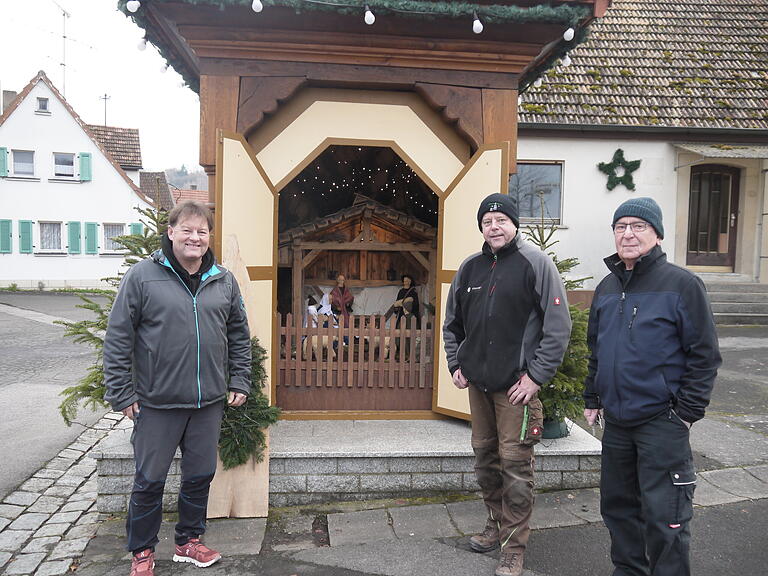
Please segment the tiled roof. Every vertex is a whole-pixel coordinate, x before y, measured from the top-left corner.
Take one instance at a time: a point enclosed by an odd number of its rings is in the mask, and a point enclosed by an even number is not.
[[[592,23],[590,37],[571,52],[572,66],[552,69],[544,75],[541,87],[532,86],[522,95],[519,117],[520,125],[611,125],[637,127],[767,130],[768,124],[768,0],[614,0],[605,17]]]
[[[174,205],[174,201],[171,195],[168,183],[164,172],[149,172],[143,171],[139,173],[140,179],[140,188],[145,195],[153,199],[155,205],[166,210],[170,210]]]
[[[97,125],[87,125],[90,130],[113,157],[118,164],[125,169],[140,169],[142,165],[140,142],[138,129],[113,127]]]
[[[177,189],[176,189],[172,191],[177,203],[189,200],[204,203],[209,203],[209,192],[206,190]]]

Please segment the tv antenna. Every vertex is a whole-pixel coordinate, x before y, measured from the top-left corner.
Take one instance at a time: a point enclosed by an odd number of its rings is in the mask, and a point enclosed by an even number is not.
[[[106,128],[107,124],[107,101],[111,98],[105,91],[105,94],[98,98],[104,100],[104,125]]]
[[[71,15],[55,0],[50,0],[61,10],[63,19],[62,34],[62,61],[60,64],[62,68],[62,94],[66,99],[66,43],[67,39],[66,32],[66,21]]]

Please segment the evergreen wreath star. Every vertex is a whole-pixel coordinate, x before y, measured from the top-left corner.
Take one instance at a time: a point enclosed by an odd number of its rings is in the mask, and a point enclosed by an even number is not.
[[[607,188],[610,191],[620,184],[624,185],[628,190],[633,191],[635,190],[632,173],[639,168],[642,160],[630,161],[625,160],[623,149],[617,149],[614,154],[611,163],[599,163],[597,167],[602,172],[608,175]],[[624,173],[620,177],[616,175],[616,171],[619,167],[623,168]]]

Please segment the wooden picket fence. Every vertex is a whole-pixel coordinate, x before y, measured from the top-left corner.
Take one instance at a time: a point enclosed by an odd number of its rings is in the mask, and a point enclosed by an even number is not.
[[[420,328],[416,328],[416,319],[411,317],[409,322],[402,321],[396,329],[393,316],[387,326],[382,315],[352,316],[350,326],[345,326],[342,317],[337,328],[331,325],[312,327],[302,327],[302,318],[295,319],[291,313],[279,318],[279,331],[281,351],[278,363],[280,376],[277,386],[307,388],[369,388],[432,389],[432,355],[433,345],[432,318],[425,315],[422,319]]]

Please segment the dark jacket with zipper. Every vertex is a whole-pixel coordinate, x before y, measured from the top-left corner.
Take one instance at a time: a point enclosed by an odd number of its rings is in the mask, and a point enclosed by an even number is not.
[[[554,376],[561,362],[569,341],[571,320],[564,287],[556,266],[549,255],[523,240],[518,233],[513,240],[494,255],[486,242],[483,246],[482,252],[468,257],[461,265],[454,278],[448,295],[443,333],[445,351],[451,375],[460,367],[465,378],[473,385],[486,392],[507,391],[525,372],[538,385],[543,385]]]
[[[236,280],[229,271],[215,264],[208,252],[198,277],[187,274],[158,249],[151,257],[132,266],[123,278],[110,314],[104,345],[104,379],[106,390],[105,398],[117,412],[137,401],[142,406],[162,409],[177,408],[200,408],[222,400],[228,388],[249,395],[251,366],[250,339],[245,309]],[[171,256],[170,242],[164,242],[164,248]]]
[[[606,419],[619,425],[634,426],[650,420],[671,407],[685,421],[692,423],[703,418],[721,359],[713,317],[704,285],[696,275],[669,262],[659,245],[637,261],[631,271],[627,271],[617,254],[604,259],[611,273],[602,280],[595,291],[589,319],[588,342],[591,352],[584,396],[586,408],[604,408]]]

